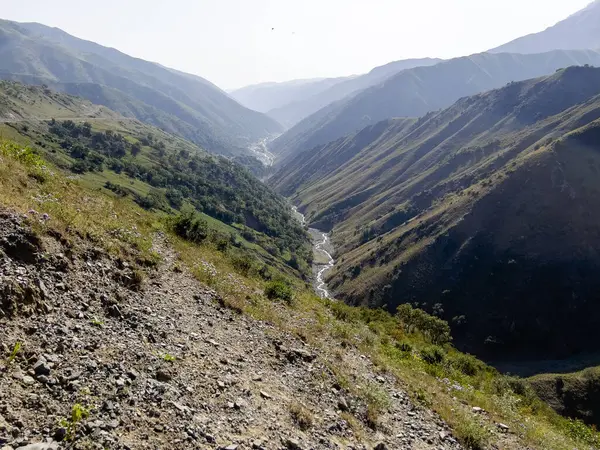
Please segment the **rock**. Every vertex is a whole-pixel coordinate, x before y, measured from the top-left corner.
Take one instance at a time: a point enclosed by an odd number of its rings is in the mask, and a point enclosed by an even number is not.
[[[386,382],[386,379],[385,378],[381,376],[377,376],[376,378],[376,382],[377,381],[382,384]]]
[[[345,412],[349,411],[349,407],[347,402],[345,398],[344,397],[340,397],[340,398],[338,401],[338,407],[341,411]]]
[[[171,381],[172,377],[172,375],[167,371],[163,369],[159,369],[156,373],[156,379],[159,381],[163,382],[167,382]]]
[[[130,369],[127,371],[127,375],[130,379],[134,380],[139,377],[139,373],[134,369]]]
[[[378,443],[374,448],[374,450],[388,450],[388,447],[383,443]]]
[[[445,431],[441,431],[440,430],[439,435],[440,440],[444,441],[448,435]]]
[[[315,360],[317,356],[309,351],[302,349],[291,349],[287,354],[287,359],[292,362],[299,359],[307,362],[311,362]]]
[[[260,391],[260,395],[265,399],[272,399],[273,397],[269,394],[263,391]]]
[[[479,407],[473,407],[472,410],[474,413],[483,413],[485,412],[483,408]]]
[[[238,449],[238,445],[234,444],[231,444],[226,447],[221,448],[224,450],[236,450]]]
[[[248,406],[246,402],[242,399],[238,397],[234,403],[234,407],[239,410]]]
[[[110,317],[117,318],[122,318],[122,315],[120,310],[118,306],[113,304],[108,309],[108,313]]]
[[[47,376],[49,375],[51,370],[49,366],[45,360],[41,359],[39,359],[33,367],[34,372],[37,376],[41,376],[43,375]]]
[[[59,442],[63,441],[65,439],[67,432],[66,428],[62,427],[58,427],[60,428],[56,428],[53,434],[54,441],[55,440]]]
[[[502,423],[498,423],[497,425],[500,430],[505,433],[507,433],[509,430],[509,426],[506,426],[508,425]]]
[[[39,443],[31,444],[21,447],[18,448],[18,450],[57,450],[59,444],[55,442],[51,442],[53,443]]]
[[[23,384],[27,385],[31,385],[35,383],[35,379],[30,376],[27,375],[23,376],[21,380],[22,380]]]
[[[302,450],[302,448],[299,442],[300,441],[298,441],[294,439],[288,439],[285,441],[285,445],[287,449],[292,450]]]

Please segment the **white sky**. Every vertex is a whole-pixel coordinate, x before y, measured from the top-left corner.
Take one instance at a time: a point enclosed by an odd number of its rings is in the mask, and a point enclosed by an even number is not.
[[[266,0],[0,0],[0,14],[1,18],[25,22],[32,21],[58,27],[76,36],[117,48],[125,53],[199,75],[226,89],[267,81],[281,81],[298,78],[327,77],[363,73],[378,65],[405,58],[426,56],[448,58],[484,51],[525,34],[540,31],[586,6],[591,0]]]

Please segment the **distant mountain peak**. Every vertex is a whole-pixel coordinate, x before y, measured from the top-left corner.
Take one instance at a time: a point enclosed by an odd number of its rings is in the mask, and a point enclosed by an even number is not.
[[[505,52],[526,54],[539,53],[555,50],[600,49],[600,0],[595,0],[586,7],[554,25],[538,33],[533,33],[519,38],[488,51],[494,53],[501,53]]]

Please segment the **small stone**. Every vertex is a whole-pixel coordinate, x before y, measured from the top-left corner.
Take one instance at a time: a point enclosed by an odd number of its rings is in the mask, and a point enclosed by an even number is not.
[[[225,383],[223,381],[219,380],[217,382],[217,386],[221,389],[225,389],[226,387]]]
[[[172,377],[170,373],[169,372],[165,370],[159,369],[156,373],[156,379],[159,381],[163,382],[167,382],[171,381]]]
[[[345,398],[344,397],[340,397],[340,398],[338,401],[338,407],[341,411],[345,412],[349,411],[349,407],[347,402]]]
[[[272,399],[273,397],[269,394],[263,391],[260,391],[260,395],[265,399]]]
[[[235,444],[232,444],[228,445],[229,446],[223,448],[223,450],[236,450],[238,449],[238,445]]]
[[[130,379],[134,380],[139,377],[139,373],[134,369],[130,369],[127,371],[127,375]]]
[[[509,430],[509,426],[506,426],[508,425],[502,423],[498,423],[497,425],[499,429],[503,432],[507,433]]]
[[[122,315],[120,310],[118,306],[116,305],[111,305],[108,310],[108,313],[110,317],[117,318],[122,318]]]
[[[444,431],[440,431],[439,434],[439,436],[440,440],[444,441],[446,439],[447,435],[448,434]]]
[[[474,413],[481,413],[485,412],[483,408],[479,407],[473,407],[472,410]]]
[[[62,427],[58,427],[54,432],[53,436],[54,440],[58,441],[59,442],[63,441],[65,439],[67,432],[66,428]]]
[[[377,378],[376,376],[376,381],[377,381],[382,384],[386,382],[386,379],[384,377],[380,376],[378,376]]]
[[[374,448],[374,450],[388,450],[388,447],[383,443],[378,443]]]
[[[46,376],[50,374],[50,368],[46,361],[41,359],[36,362],[36,363],[33,367],[34,372],[37,376],[46,375]]]
[[[298,441],[294,439],[287,439],[285,443],[286,448],[290,450],[302,450],[302,448],[299,442],[300,441]]]
[[[26,375],[22,377],[22,382],[26,385],[31,385],[35,383],[35,379],[30,376]]]

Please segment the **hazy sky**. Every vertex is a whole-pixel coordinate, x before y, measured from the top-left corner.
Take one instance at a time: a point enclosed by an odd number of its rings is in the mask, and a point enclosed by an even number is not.
[[[275,0],[1,0],[1,18],[19,21],[34,21],[58,27],[76,36],[116,48],[128,54],[202,76],[225,89],[266,81],[280,81],[297,78],[326,77],[363,73],[378,65],[405,58],[426,56],[447,58],[475,53],[494,47],[525,34],[540,31],[587,5],[589,0]]]

